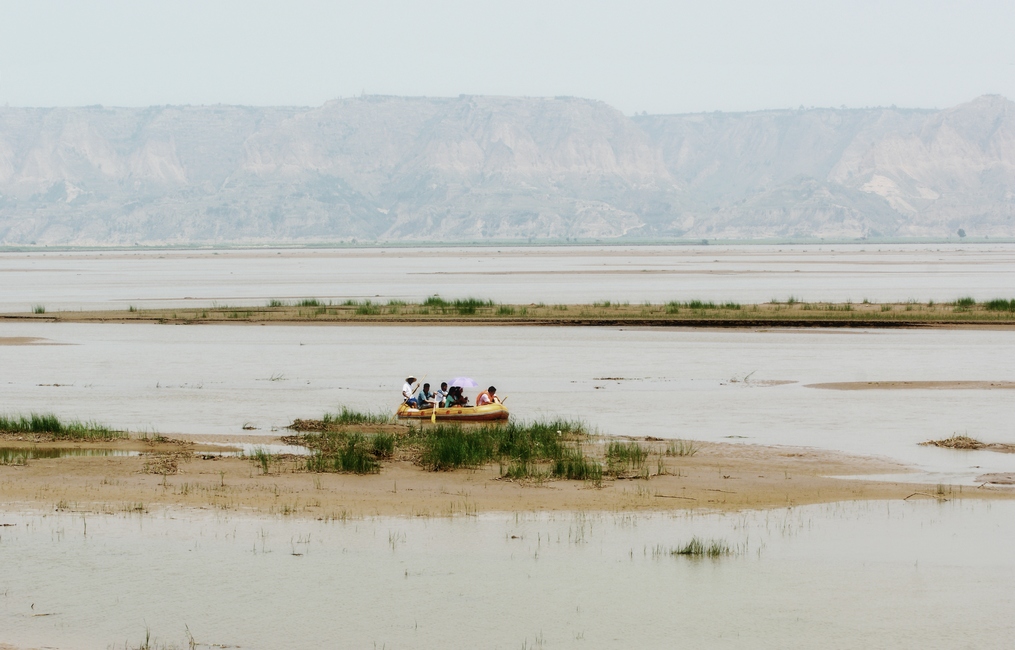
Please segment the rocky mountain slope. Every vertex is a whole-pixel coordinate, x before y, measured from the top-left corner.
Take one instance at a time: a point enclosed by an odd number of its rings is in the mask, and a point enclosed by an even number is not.
[[[518,239],[877,237],[950,237],[960,229],[972,237],[1015,237],[1015,103],[990,95],[947,110],[821,109],[627,117],[602,102],[571,98],[431,98],[367,97],[334,101],[317,108],[263,108],[228,106],[123,108],[0,108],[0,244],[96,244]]]

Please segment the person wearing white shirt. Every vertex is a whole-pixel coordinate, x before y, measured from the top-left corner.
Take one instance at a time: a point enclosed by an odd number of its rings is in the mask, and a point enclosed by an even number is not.
[[[434,400],[434,404],[438,407],[444,407],[446,403],[446,399],[448,395],[448,386],[446,382],[442,382],[439,389],[435,391]]]
[[[402,391],[403,399],[405,404],[413,408],[418,408],[418,403],[414,396],[415,394],[415,383],[417,379],[411,376],[406,378]]]

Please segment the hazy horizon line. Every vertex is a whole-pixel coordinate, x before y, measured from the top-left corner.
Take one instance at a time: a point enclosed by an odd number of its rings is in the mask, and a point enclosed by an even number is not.
[[[462,93],[458,95],[402,95],[386,93],[366,93],[352,96],[338,96],[318,104],[247,104],[222,102],[201,104],[175,103],[136,105],[97,104],[15,105],[5,102],[2,109],[131,109],[172,108],[210,108],[221,107],[244,108],[309,109],[321,108],[333,102],[378,98],[413,100],[458,100],[468,98],[487,98],[541,100],[574,100],[604,104],[617,110],[627,117],[676,115],[736,114],[791,111],[796,112],[833,110],[838,111],[890,110],[911,111],[939,111],[975,101],[981,98],[994,97],[1009,101],[1008,97],[1000,93],[981,93],[964,102],[944,107],[883,105],[849,106],[845,105],[833,106],[804,105],[745,109],[722,109],[678,112],[658,112],[639,111],[627,113],[605,100],[574,95],[515,95]]]

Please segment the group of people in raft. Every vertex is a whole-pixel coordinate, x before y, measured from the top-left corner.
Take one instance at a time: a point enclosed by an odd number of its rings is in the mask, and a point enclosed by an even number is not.
[[[463,394],[463,388],[456,386],[449,387],[446,382],[442,382],[438,390],[431,392],[429,383],[424,383],[417,393],[416,390],[417,378],[409,376],[405,381],[402,391],[404,403],[411,408],[424,409],[470,406],[468,397]],[[475,405],[480,406],[502,402],[496,394],[495,386],[489,386],[486,390],[479,393],[476,398]]]

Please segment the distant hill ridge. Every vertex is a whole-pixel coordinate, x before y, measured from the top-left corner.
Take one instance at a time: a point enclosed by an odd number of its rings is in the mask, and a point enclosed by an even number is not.
[[[0,108],[0,244],[148,244],[516,239],[788,238],[951,237],[961,229],[971,237],[1015,237],[1015,104],[1001,96],[984,96],[950,109],[811,109],[628,117],[603,102],[582,99],[467,96],[448,98],[363,97],[333,101],[319,107],[172,106],[141,108]]]

